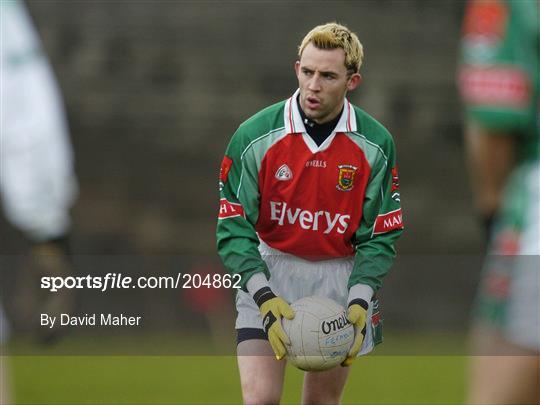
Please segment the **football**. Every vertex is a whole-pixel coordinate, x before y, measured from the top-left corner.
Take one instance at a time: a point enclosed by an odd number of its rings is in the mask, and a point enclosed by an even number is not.
[[[290,345],[287,345],[287,359],[298,368],[305,371],[321,371],[330,369],[340,364],[345,359],[354,339],[354,327],[347,321],[345,309],[334,301],[328,298],[312,296],[303,298],[291,304],[291,306],[295,313],[294,319],[290,320],[283,318],[282,323],[284,330],[290,340]]]

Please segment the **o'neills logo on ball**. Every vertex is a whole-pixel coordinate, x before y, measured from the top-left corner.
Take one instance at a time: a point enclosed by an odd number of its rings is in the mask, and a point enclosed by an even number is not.
[[[322,321],[321,325],[321,329],[324,334],[328,334],[333,333],[339,331],[349,325],[349,322],[346,317],[345,314],[342,314],[338,317],[330,320],[326,320]]]

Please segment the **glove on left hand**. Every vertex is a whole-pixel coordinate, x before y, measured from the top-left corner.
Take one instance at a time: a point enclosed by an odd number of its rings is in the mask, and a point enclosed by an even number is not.
[[[368,304],[364,299],[355,299],[349,303],[347,318],[354,327],[355,331],[355,338],[346,359],[341,364],[342,366],[347,367],[351,365],[360,350],[366,334],[366,323]]]

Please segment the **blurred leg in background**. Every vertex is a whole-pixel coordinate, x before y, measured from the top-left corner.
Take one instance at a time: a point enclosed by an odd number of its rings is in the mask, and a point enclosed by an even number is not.
[[[495,330],[477,326],[472,335],[473,344],[473,352],[478,353],[485,353],[490,355],[476,355],[472,357],[469,372],[470,389],[467,404],[540,404],[540,359],[538,352],[515,345],[508,341]],[[493,355],[500,352],[500,355]]]
[[[469,404],[540,404],[540,249],[539,245],[540,227],[540,214],[537,203],[540,192],[540,164],[524,167],[513,174],[505,199],[495,226],[489,254],[486,259],[475,309],[472,337],[472,354],[470,372]]]

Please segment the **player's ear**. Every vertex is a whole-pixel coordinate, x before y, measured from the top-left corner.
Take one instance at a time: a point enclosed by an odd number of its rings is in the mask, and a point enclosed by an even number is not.
[[[354,90],[355,88],[359,86],[362,81],[362,76],[358,73],[353,73],[349,79],[347,85],[347,90],[350,91]]]
[[[295,72],[297,77],[299,78],[300,68],[300,62],[298,61],[296,61],[294,65]]]

